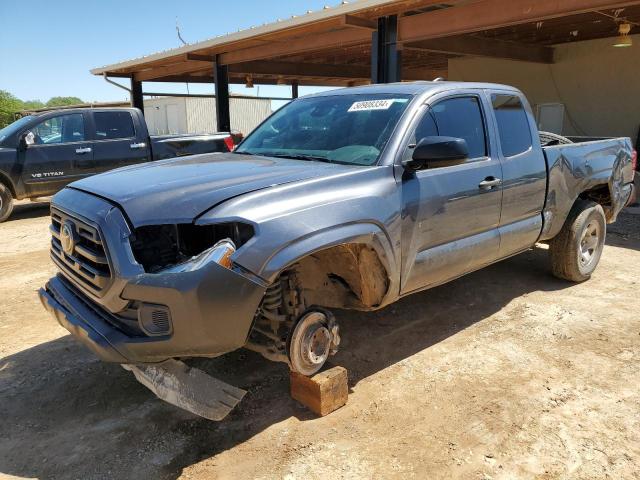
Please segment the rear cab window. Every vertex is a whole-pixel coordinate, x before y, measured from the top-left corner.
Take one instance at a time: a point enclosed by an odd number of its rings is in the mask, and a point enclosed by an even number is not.
[[[527,117],[527,113],[521,100],[517,95],[507,94],[499,94],[495,93],[491,95],[492,105],[497,124],[501,147],[502,152],[505,157],[511,157],[528,151],[532,146],[531,128]]]
[[[121,112],[110,112],[94,112],[95,132],[96,140],[104,140],[130,138],[135,137],[135,130],[132,117],[130,113],[125,111]]]

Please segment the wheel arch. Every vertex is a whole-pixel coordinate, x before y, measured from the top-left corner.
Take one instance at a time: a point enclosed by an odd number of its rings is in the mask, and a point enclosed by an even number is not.
[[[310,293],[312,303],[331,308],[348,308],[362,310],[373,310],[392,302],[398,296],[399,282],[397,263],[390,239],[384,230],[376,223],[351,223],[319,231],[290,243],[275,253],[267,262],[260,276],[271,283],[284,271],[297,264],[302,284],[306,283],[315,293]],[[334,302],[322,302],[322,294],[332,294]],[[384,282],[384,293],[380,284]]]
[[[8,175],[7,175],[2,171],[0,171],[0,183],[4,184],[9,190],[11,194],[14,199],[17,199],[17,194],[15,186],[11,180]]]
[[[562,197],[562,192],[554,192],[554,201],[544,211],[544,226],[539,240],[542,241],[551,239],[559,233],[575,205],[582,200],[591,200],[603,207],[607,224],[616,222],[617,216],[624,206],[631,192],[631,187],[623,183],[620,176],[616,172],[615,166],[610,176],[591,177],[581,188],[565,201],[558,202],[558,198]]]

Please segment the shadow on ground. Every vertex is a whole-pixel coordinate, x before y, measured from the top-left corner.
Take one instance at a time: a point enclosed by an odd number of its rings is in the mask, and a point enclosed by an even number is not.
[[[640,208],[624,209],[619,215],[617,221],[613,224],[607,226],[607,244],[614,246],[638,250],[640,243]]]
[[[48,216],[50,213],[50,205],[49,201],[44,201],[40,202],[21,202],[15,205],[13,212],[7,221],[9,222],[17,220],[44,217]]]
[[[242,443],[272,425],[294,416],[303,421],[314,417],[289,398],[288,391],[288,371],[285,365],[268,362],[252,352],[238,351],[216,359],[197,361],[199,366],[225,381],[248,390],[246,397],[227,419],[217,423],[198,418],[158,400],[119,366],[99,362],[66,335],[0,360],[0,473],[36,478],[176,478],[185,467]],[[333,361],[348,368],[351,388],[363,379],[445,339],[499,311],[513,299],[529,292],[565,289],[571,284],[554,279],[548,272],[546,251],[537,249],[480,271],[438,288],[410,296],[378,312],[370,313],[337,312],[343,335],[341,351]]]

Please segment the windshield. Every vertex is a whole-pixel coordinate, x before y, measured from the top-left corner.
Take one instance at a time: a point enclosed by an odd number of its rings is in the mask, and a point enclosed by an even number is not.
[[[397,123],[411,99],[411,95],[391,94],[355,94],[304,98],[290,103],[279,110],[248,136],[235,152],[245,154],[271,156],[317,161],[368,166],[376,164]]]
[[[2,143],[6,138],[15,134],[20,131],[22,127],[34,118],[31,116],[25,116],[12,123],[5,127],[0,130],[0,143]]]

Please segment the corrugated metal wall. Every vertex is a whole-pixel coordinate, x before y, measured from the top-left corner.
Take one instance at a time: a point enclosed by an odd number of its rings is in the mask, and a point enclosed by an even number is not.
[[[187,115],[185,98],[175,97],[162,97],[158,98],[144,99],[144,108],[145,118],[150,134],[157,135],[176,133],[187,133]]]
[[[267,99],[256,100],[252,99],[235,98],[231,97],[230,102],[230,108],[231,124],[232,130],[236,130],[246,135],[252,131],[256,127],[267,117],[271,114],[271,101]]]
[[[187,133],[212,133],[217,131],[216,124],[216,110],[214,98],[188,97],[186,99],[187,107],[186,124]]]
[[[269,115],[271,114],[271,101],[267,99],[247,99],[230,97],[230,108],[231,124],[232,130],[236,130],[241,132],[245,135],[249,133]],[[187,128],[189,133],[207,133],[217,131],[216,122],[216,110],[214,98],[190,97],[186,98],[187,112]]]
[[[205,97],[161,97],[161,98],[144,99],[145,117],[151,134],[212,133],[217,131],[216,124],[216,109],[214,99]],[[231,128],[247,135],[271,113],[271,99],[248,99],[230,97]]]
[[[216,99],[204,97],[160,97],[158,98],[147,98],[144,102],[144,112],[151,135],[161,135],[171,133],[216,133]],[[229,105],[231,117],[231,129],[239,131],[246,135],[256,127],[271,114],[271,100],[264,98],[237,98],[231,97]]]

